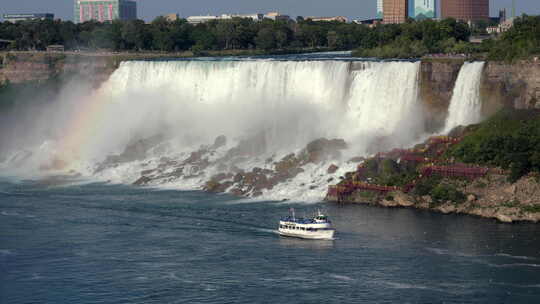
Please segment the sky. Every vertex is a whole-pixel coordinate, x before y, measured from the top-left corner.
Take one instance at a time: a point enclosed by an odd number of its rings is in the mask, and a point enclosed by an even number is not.
[[[299,16],[334,16],[341,15],[353,19],[366,19],[373,18],[376,13],[376,0],[138,0],[138,18],[150,21],[158,16],[170,13],[179,13],[182,18],[192,15],[218,15],[226,13],[265,13],[271,11],[276,11],[294,17]],[[9,13],[38,13],[43,12],[54,13],[56,18],[67,20],[73,20],[73,0],[0,0],[0,14]],[[525,13],[531,15],[540,15],[540,0],[517,0],[516,10],[518,15]],[[491,15],[496,16],[499,9],[507,7],[509,16],[512,0],[490,0]]]

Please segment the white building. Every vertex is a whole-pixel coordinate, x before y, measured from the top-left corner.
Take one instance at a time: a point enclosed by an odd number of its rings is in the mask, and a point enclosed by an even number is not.
[[[32,13],[28,14],[4,14],[3,16],[4,20],[8,22],[15,23],[21,21],[43,20],[53,20],[54,18],[54,14],[48,13]]]
[[[255,14],[238,14],[228,15],[232,18],[248,18],[253,20],[254,21],[262,21],[264,17],[264,14],[257,13]]]
[[[190,16],[186,18],[189,24],[196,24],[208,22],[213,20],[217,20],[221,17],[217,16],[213,16],[207,15],[209,16]]]
[[[495,26],[487,27],[486,30],[488,34],[496,34],[503,33],[507,31],[513,27],[515,18],[510,18],[501,23],[497,26]]]
[[[246,18],[251,19],[254,21],[262,21],[265,15],[257,13],[255,14],[223,14],[219,16],[210,15],[204,16],[190,16],[186,18],[189,24],[196,24],[208,22],[214,20],[226,20],[234,18]]]

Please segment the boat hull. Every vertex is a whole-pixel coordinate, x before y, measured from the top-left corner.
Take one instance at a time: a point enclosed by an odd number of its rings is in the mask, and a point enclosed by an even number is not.
[[[335,232],[335,230],[324,230],[315,232],[293,231],[285,229],[279,229],[278,231],[281,236],[307,239],[320,240],[332,240],[334,236]]]

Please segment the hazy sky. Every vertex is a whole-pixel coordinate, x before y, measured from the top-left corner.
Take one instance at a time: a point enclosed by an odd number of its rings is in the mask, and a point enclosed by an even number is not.
[[[327,16],[342,15],[354,19],[366,19],[375,16],[376,0],[137,0],[139,19],[151,20],[157,16],[169,13],[178,13],[183,17],[194,15],[209,14],[216,15],[224,13],[244,13],[276,11],[293,16]],[[9,13],[22,13],[45,12],[54,13],[57,18],[72,20],[73,16],[73,0],[0,0],[0,14]],[[517,0],[517,14],[526,13],[532,15],[540,15],[540,0]],[[491,15],[495,16],[501,7],[511,7],[512,0],[490,0],[491,6]]]

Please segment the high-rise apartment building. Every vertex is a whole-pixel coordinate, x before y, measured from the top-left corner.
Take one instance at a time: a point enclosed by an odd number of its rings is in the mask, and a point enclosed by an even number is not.
[[[441,14],[442,18],[454,18],[463,21],[467,22],[472,21],[485,20],[489,19],[489,0],[441,0]]]
[[[408,0],[383,0],[383,23],[387,24],[398,23],[403,23],[407,21],[408,15]]]
[[[416,19],[429,19],[437,17],[437,6],[436,8],[437,0],[409,0],[409,17]]]
[[[77,23],[93,20],[101,22],[116,20],[132,20],[137,19],[137,2],[130,0],[74,0],[74,22]]]
[[[376,17],[379,19],[382,19],[383,17],[383,0],[377,0],[377,13]]]

